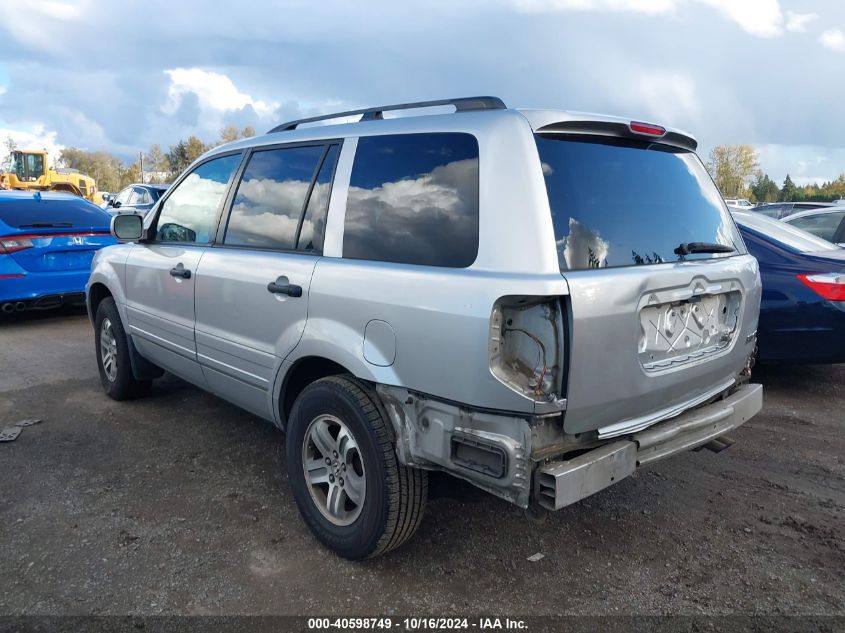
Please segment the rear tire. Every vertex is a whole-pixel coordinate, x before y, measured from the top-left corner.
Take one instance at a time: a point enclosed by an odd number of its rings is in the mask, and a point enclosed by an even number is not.
[[[105,392],[111,398],[119,401],[143,396],[149,392],[151,384],[149,380],[137,380],[132,373],[128,340],[113,298],[107,297],[100,302],[95,316],[95,349],[100,379]]]
[[[286,445],[288,472],[296,503],[307,526],[326,547],[345,558],[355,560],[378,556],[400,546],[414,534],[422,519],[427,497],[427,472],[399,464],[394,448],[395,436],[391,425],[383,413],[376,396],[370,388],[351,377],[331,376],[314,382],[305,388],[295,401],[288,423]]]

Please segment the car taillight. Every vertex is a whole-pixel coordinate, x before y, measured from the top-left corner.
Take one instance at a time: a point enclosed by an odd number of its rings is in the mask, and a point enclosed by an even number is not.
[[[797,278],[819,295],[828,300],[835,301],[845,301],[845,273],[821,273],[817,274],[798,274]]]
[[[490,367],[495,377],[512,389],[538,402],[553,402],[561,398],[564,345],[564,321],[559,300],[555,297],[517,296],[507,296],[499,299],[493,307],[490,323],[489,350]]]
[[[10,236],[8,237],[0,237],[0,253],[11,253],[33,247],[32,239],[22,236],[18,237]]]
[[[651,136],[663,136],[666,132],[664,127],[647,123],[632,121],[629,125],[631,131],[639,134],[643,134]]]

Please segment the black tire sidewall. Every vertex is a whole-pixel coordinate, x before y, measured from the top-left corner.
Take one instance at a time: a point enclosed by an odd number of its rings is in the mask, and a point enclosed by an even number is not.
[[[286,435],[286,451],[289,477],[295,500],[306,524],[323,544],[343,557],[355,560],[365,558],[375,550],[387,526],[390,498],[388,486],[388,474],[383,451],[369,420],[358,404],[354,395],[338,382],[320,380],[307,387],[298,398],[292,410]],[[325,414],[334,415],[345,423],[354,436],[362,456],[366,475],[366,493],[364,505],[358,518],[349,526],[336,526],[326,519],[311,497],[303,470],[302,449],[306,431],[312,419]]]
[[[97,357],[97,364],[101,382],[104,390],[111,397],[115,399],[125,399],[133,396],[136,382],[132,373],[127,337],[114,300],[110,298],[102,299],[98,307],[95,319],[95,349]],[[114,381],[109,380],[104,370],[100,345],[102,321],[106,318],[110,320],[113,334],[115,338],[117,350],[117,373]]]

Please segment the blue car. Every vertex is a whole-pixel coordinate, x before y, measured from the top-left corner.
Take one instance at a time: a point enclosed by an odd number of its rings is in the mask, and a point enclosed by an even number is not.
[[[84,303],[84,288],[89,275],[92,256],[97,249],[117,243],[110,233],[111,215],[85,199],[65,193],[48,192],[0,191],[0,309],[5,313],[34,309],[46,309],[69,303]]]
[[[845,363],[845,249],[804,231],[758,214],[733,211],[733,215],[749,251],[759,261],[763,288],[758,334],[759,360],[764,363]]]

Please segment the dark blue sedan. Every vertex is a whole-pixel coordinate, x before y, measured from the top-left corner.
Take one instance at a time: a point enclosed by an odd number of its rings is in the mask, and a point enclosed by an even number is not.
[[[789,225],[757,214],[734,211],[733,215],[749,251],[759,261],[763,287],[761,310],[758,330],[759,360],[765,363],[845,363],[845,249]]]
[[[56,307],[66,303],[84,303],[84,290],[90,271],[92,256],[97,249],[116,243],[110,232],[111,215],[85,199],[65,193],[48,192],[0,191],[0,310],[5,313],[18,311]]]

